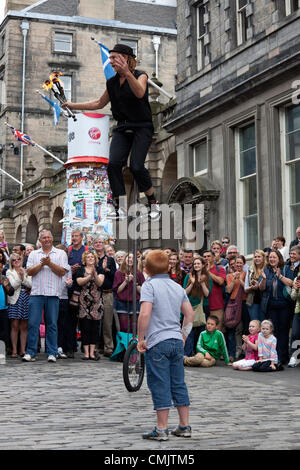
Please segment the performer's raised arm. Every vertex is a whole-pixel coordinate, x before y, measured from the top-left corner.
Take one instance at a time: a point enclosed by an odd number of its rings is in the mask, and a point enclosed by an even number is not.
[[[74,103],[69,101],[65,102],[62,106],[63,108],[68,107],[71,109],[84,110],[95,110],[104,108],[109,102],[110,100],[107,90],[100,96],[100,98],[93,101],[86,102],[82,103]]]

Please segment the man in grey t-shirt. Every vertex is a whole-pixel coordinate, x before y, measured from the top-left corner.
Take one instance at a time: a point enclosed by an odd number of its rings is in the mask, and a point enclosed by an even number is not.
[[[143,434],[143,439],[162,440],[168,440],[168,431],[167,427],[169,411],[173,404],[177,408],[179,416],[179,426],[171,433],[177,436],[191,437],[191,428],[188,424],[189,416],[189,400],[187,388],[184,379],[183,351],[184,343],[192,327],[194,312],[183,288],[168,277],[168,256],[161,250],[153,250],[147,256],[145,269],[151,277],[142,285],[140,301],[141,306],[138,324],[138,350],[145,355],[147,374],[147,381],[152,397],[157,416],[157,425],[151,432]],[[180,311],[184,316],[182,330],[180,324]]]

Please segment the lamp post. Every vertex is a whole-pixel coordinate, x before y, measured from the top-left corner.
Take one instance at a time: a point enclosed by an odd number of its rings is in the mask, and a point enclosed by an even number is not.
[[[26,41],[27,35],[29,28],[29,22],[25,20],[23,20],[20,27],[21,27],[23,38],[23,58],[22,81],[22,93],[21,116],[21,131],[23,134],[24,130],[25,98],[25,82],[26,60]],[[24,162],[23,149],[23,145],[21,145],[20,154],[20,189],[22,192],[23,182],[23,168]]]

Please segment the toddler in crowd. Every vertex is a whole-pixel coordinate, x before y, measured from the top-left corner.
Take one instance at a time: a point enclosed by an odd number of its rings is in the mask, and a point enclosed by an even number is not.
[[[242,371],[252,370],[252,366],[258,359],[258,335],[260,331],[260,320],[252,320],[249,325],[249,335],[243,335],[242,338],[244,342],[243,346],[243,350],[245,350],[246,354],[244,359],[234,362],[231,366],[236,370],[244,370]]]
[[[278,357],[276,349],[277,344],[277,340],[273,334],[273,323],[269,320],[264,320],[261,324],[261,331],[258,336],[258,361],[253,364],[252,369],[253,371],[264,372],[270,372],[282,369],[277,366],[278,362]]]
[[[225,339],[223,333],[217,329],[219,321],[218,317],[211,315],[207,317],[206,326],[206,330],[201,333],[198,340],[196,348],[197,352],[195,356],[191,357],[184,357],[184,366],[193,366],[210,367],[216,365],[216,360],[223,356],[225,363],[229,366],[233,365],[230,362],[226,345]]]

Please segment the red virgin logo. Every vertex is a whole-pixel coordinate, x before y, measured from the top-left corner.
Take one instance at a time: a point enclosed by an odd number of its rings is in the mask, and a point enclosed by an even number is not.
[[[98,140],[100,138],[101,134],[100,130],[98,128],[94,127],[92,127],[88,132],[89,135],[91,139],[96,140]]]

